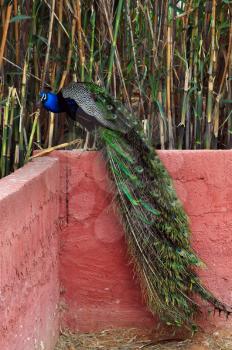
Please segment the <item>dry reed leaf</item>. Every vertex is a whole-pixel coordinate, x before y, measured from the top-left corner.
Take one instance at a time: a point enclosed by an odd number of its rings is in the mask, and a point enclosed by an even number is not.
[[[57,150],[71,146],[76,145],[81,145],[82,141],[79,139],[77,139],[70,142],[64,143],[56,146],[50,147],[39,152],[29,158],[29,160],[33,160],[32,159],[47,155],[48,154],[55,150]]]

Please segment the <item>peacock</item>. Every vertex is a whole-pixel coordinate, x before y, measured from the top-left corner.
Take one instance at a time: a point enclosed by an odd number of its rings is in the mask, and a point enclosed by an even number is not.
[[[232,313],[232,308],[217,299],[201,282],[196,272],[196,267],[205,266],[191,247],[188,220],[187,216],[176,194],[170,177],[155,150],[148,142],[139,119],[133,114],[119,101],[110,96],[105,89],[93,83],[88,82],[72,82],[57,93],[43,91],[39,94],[44,108],[55,113],[65,112],[74,120],[78,122],[89,131],[96,130],[103,154],[112,180],[115,185],[117,207],[124,226],[128,250],[140,282],[145,299],[149,309],[168,325],[183,327],[193,330],[197,329],[195,318],[200,309],[194,294],[213,306],[215,310],[225,313],[227,317]]]

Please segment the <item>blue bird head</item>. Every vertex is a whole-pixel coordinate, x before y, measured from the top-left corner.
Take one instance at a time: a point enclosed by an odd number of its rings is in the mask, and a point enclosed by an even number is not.
[[[40,94],[40,99],[42,103],[43,107],[49,111],[56,113],[62,112],[59,102],[59,100],[57,94],[51,92],[41,91]]]

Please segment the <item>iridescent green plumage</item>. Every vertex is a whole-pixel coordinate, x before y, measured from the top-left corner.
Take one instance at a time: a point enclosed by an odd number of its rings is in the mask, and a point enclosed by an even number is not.
[[[200,308],[192,297],[194,293],[228,315],[232,310],[216,298],[203,286],[196,273],[194,268],[203,265],[191,247],[190,243],[188,219],[180,202],[177,197],[170,177],[155,151],[147,142],[140,122],[120,102],[115,100],[106,93],[104,89],[90,83],[72,83],[59,93],[60,105],[73,118],[81,123],[85,120],[90,124],[97,128],[100,142],[108,167],[110,175],[116,186],[118,207],[125,229],[129,252],[140,280],[148,305],[152,313],[156,314],[169,325],[184,326],[194,329],[194,315]],[[74,114],[67,102],[70,98],[77,107]]]

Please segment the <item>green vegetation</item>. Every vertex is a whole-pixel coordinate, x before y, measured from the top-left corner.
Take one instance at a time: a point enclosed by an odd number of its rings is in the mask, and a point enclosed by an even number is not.
[[[232,2],[228,0],[215,1],[191,0],[176,1],[172,0],[115,0],[81,1],[81,0],[7,1],[1,0],[0,24],[0,178],[22,165],[27,160],[33,149],[40,149],[49,147],[78,138],[86,140],[86,132],[75,126],[68,124],[64,114],[55,119],[54,114],[37,109],[36,103],[40,89],[47,86],[57,91],[71,80],[79,80],[92,81],[105,87],[116,97],[124,101],[143,121],[145,129],[152,143],[161,148],[197,149],[204,148],[231,148],[232,140],[232,113],[231,109],[232,97]]]

